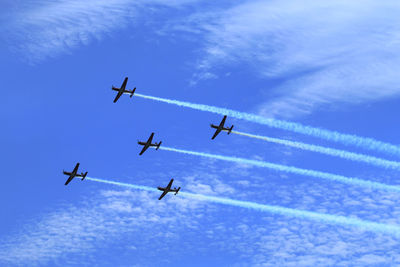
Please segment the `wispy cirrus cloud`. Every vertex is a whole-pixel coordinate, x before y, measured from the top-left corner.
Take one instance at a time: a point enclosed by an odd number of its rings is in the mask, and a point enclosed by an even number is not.
[[[327,106],[333,103],[346,103],[357,104],[369,101],[375,101],[400,94],[400,88],[397,83],[397,74],[400,70],[400,53],[397,48],[400,43],[400,27],[397,22],[400,5],[397,1],[378,2],[374,1],[347,1],[339,0],[324,2],[305,0],[297,0],[288,2],[276,1],[246,1],[225,10],[198,13],[191,16],[181,25],[173,26],[174,29],[188,31],[204,38],[204,56],[198,65],[201,73],[209,73],[219,67],[224,68],[230,65],[243,64],[251,67],[265,79],[278,80],[280,85],[275,88],[265,88],[275,97],[259,107],[260,113],[270,116],[276,115],[286,117],[296,116],[300,114],[307,114],[322,106]]]
[[[154,196],[147,193],[126,191],[114,191],[110,190],[102,192],[100,197],[95,197],[82,201],[75,205],[68,205],[31,222],[20,230],[19,234],[3,238],[1,244],[0,263],[6,265],[26,265],[37,266],[50,265],[60,261],[74,261],[78,258],[83,257],[87,259],[79,264],[89,266],[94,262],[99,262],[90,256],[97,250],[107,248],[123,237],[134,233],[136,242],[130,242],[129,247],[141,247],[143,251],[153,247],[159,250],[163,248],[162,241],[173,236],[179,230],[176,228],[187,229],[197,229],[197,222],[190,220],[192,214],[194,216],[204,209],[204,203],[199,202],[179,201],[167,198],[165,202],[158,202]],[[144,264],[148,258],[144,258],[142,263]]]
[[[166,8],[178,8],[190,5],[197,8],[187,10],[176,17],[166,16],[162,24],[168,25],[163,31],[164,33],[189,32],[197,36],[201,51],[198,62],[198,71],[193,77],[193,82],[218,77],[217,67],[226,68],[239,63],[255,70],[263,79],[277,81],[274,88],[264,88],[274,96],[269,100],[258,106],[258,110],[262,115],[288,117],[309,113],[316,109],[338,103],[356,104],[383,99],[400,94],[400,89],[397,83],[397,74],[400,70],[400,54],[397,48],[400,43],[400,27],[397,23],[397,15],[400,10],[400,4],[393,0],[382,2],[370,1],[349,1],[339,0],[324,2],[317,2],[309,0],[298,0],[289,2],[248,0],[237,3],[221,3],[211,6],[198,3],[194,0],[149,1],[117,0],[70,1],[60,0],[56,1],[44,1],[16,12],[7,26],[13,49],[23,52],[31,62],[36,62],[48,57],[70,52],[75,48],[99,39],[135,22],[144,23],[140,19],[144,14],[149,21],[159,13],[152,11]],[[184,40],[183,34],[178,36]]]
[[[125,253],[124,260],[134,259],[137,264],[158,266],[176,264],[189,253],[196,255],[205,251],[218,251],[222,256],[235,255],[234,262],[237,266],[308,266],[312,264],[348,265],[395,264],[400,263],[400,255],[397,249],[398,239],[390,235],[373,233],[360,230],[270,214],[176,197],[168,196],[162,201],[158,201],[153,193],[111,189],[97,192],[72,204],[66,205],[37,219],[30,222],[16,234],[3,237],[0,243],[0,263],[6,265],[51,266],[55,264],[86,266],[97,264],[108,265],[115,264],[118,259],[112,256],[112,262],[106,264],[107,256],[99,258],[99,251],[104,255],[116,247]],[[327,187],[323,184],[300,183],[295,187],[282,183],[282,179],[278,184],[266,182],[265,173],[255,172],[244,187],[238,182],[226,183],[211,174],[200,172],[175,182],[180,185],[187,185],[187,190],[221,196],[228,196],[238,199],[251,199],[256,197],[260,203],[279,202],[285,206],[357,217],[384,223],[398,224],[400,211],[397,194],[373,194],[354,188],[345,188],[341,185]],[[234,168],[230,168],[231,175],[238,175]],[[167,261],[158,255],[169,255]],[[184,247],[184,251],[178,249]]]
[[[105,1],[101,0],[91,1],[68,1],[61,0],[57,1],[42,1],[36,5],[24,8],[16,13],[13,20],[9,24],[10,38],[13,43],[14,49],[26,56],[30,61],[35,62],[50,56],[55,56],[67,52],[78,46],[87,44],[94,39],[101,39],[103,35],[109,33],[113,30],[123,26],[129,21],[133,20],[135,16],[135,9],[130,6],[131,1],[127,0],[117,0]]]
[[[134,235],[134,242],[129,239],[122,241],[123,245],[127,242],[127,249],[132,249],[136,251],[144,251],[148,254],[152,249],[158,253],[171,253],[165,245],[169,239],[173,242],[182,238],[181,232],[198,233],[204,213],[213,214],[219,210],[213,205],[205,202],[167,196],[161,201],[156,200],[160,194],[126,190],[115,190],[114,189],[99,191],[81,199],[73,204],[62,205],[53,211],[32,220],[21,228],[16,234],[3,237],[0,243],[0,265],[28,265],[35,266],[52,265],[57,262],[68,262],[82,266],[90,266],[99,260],[90,256],[97,251],[111,246],[125,237]],[[233,189],[214,176],[205,174],[200,177],[193,174],[181,180],[175,180],[176,184],[190,184],[187,189],[214,195],[218,195],[232,193]],[[156,255],[149,255],[140,259],[143,265],[147,265],[149,259]],[[84,257],[85,261],[81,262],[75,259]]]
[[[116,30],[135,23],[142,13],[148,10],[154,10],[161,7],[167,7],[176,8],[194,1],[190,0],[172,0],[168,1],[152,0],[148,1],[136,0],[92,0],[88,1],[68,0],[47,1],[43,0],[38,3],[27,5],[23,8],[21,8],[11,17],[7,23],[8,38],[13,48],[27,57],[31,62],[35,62],[64,53],[68,53],[73,49],[81,45],[87,45],[93,40],[98,40],[102,39],[104,35],[110,35]]]

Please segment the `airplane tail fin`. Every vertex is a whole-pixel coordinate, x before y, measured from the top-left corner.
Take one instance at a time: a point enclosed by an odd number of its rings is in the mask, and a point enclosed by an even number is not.
[[[158,150],[162,142],[161,140],[157,145],[156,151],[157,150]]]
[[[82,176],[81,182],[82,181],[86,178],[86,177],[88,173],[89,172],[85,172]]]
[[[178,188],[174,195],[177,195],[179,191],[181,188],[182,187],[178,187]]]
[[[131,99],[134,94],[136,89],[136,86],[132,91],[130,97]]]
[[[231,132],[234,126],[233,124],[229,129],[228,134],[228,136]]]

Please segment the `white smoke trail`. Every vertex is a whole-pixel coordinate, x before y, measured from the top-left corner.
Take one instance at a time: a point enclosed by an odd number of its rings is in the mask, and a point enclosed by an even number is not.
[[[358,178],[350,177],[318,171],[306,169],[299,168],[291,166],[287,166],[263,161],[240,158],[231,156],[227,156],[205,153],[173,148],[163,146],[158,149],[186,154],[227,161],[234,162],[242,164],[247,164],[271,169],[275,170],[318,178],[320,178],[331,181],[339,182],[352,185],[375,189],[380,190],[385,190],[389,191],[400,192],[400,187],[381,183],[372,181],[363,180]]]
[[[205,111],[228,116],[253,122],[269,126],[275,128],[286,130],[311,136],[316,137],[330,141],[341,143],[347,145],[352,145],[369,150],[383,152],[400,156],[400,146],[395,145],[376,140],[372,138],[360,137],[355,135],[339,133],[339,132],[303,125],[299,123],[295,123],[286,121],[263,117],[258,115],[217,107],[202,104],[198,104],[182,101],[174,100],[135,93],[135,96],[147,99],[158,101],[183,107],[186,107],[202,111]]]
[[[280,144],[309,151],[316,152],[324,154],[338,157],[349,160],[368,163],[368,164],[380,167],[383,167],[387,169],[391,169],[400,170],[400,162],[392,161],[379,158],[367,155],[355,153],[343,150],[303,143],[270,137],[257,135],[236,131],[230,131],[233,133],[239,135],[248,137],[262,140],[273,143]]]
[[[320,213],[277,206],[262,204],[246,201],[234,200],[226,198],[184,192],[180,192],[178,196],[204,201],[244,208],[260,211],[303,219],[307,219],[320,222],[344,226],[350,226],[374,232],[379,232],[393,235],[400,236],[400,227],[396,225],[377,223],[354,218],[350,218],[343,216],[333,215]],[[153,192],[158,190],[150,187],[131,184],[112,181],[96,178],[86,177],[87,180],[92,181],[109,184],[135,189],[149,191]]]

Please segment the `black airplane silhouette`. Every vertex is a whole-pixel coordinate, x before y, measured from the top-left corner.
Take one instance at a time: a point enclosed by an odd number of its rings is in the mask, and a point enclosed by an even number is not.
[[[175,192],[175,195],[178,194],[179,191],[181,187],[176,188],[172,189],[171,188],[172,184],[174,180],[175,179],[171,179],[168,185],[166,186],[168,187],[163,188],[161,187],[157,187],[158,190],[163,191],[163,192],[159,198],[160,201],[167,193],[171,192]]]
[[[85,179],[87,174],[89,173],[87,172],[83,173],[83,171],[81,174],[77,173],[80,163],[77,163],[75,167],[72,172],[67,172],[63,170],[63,174],[68,175],[69,175],[69,177],[65,183],[65,185],[68,185],[69,182],[72,181],[73,178],[78,177],[82,177],[81,181]]]
[[[120,88],[115,88],[117,87],[112,86],[112,90],[117,91],[119,91],[118,92],[113,102],[115,103],[120,97],[123,93],[129,93],[130,95],[130,97],[132,97],[136,89],[136,87],[132,90],[125,90],[128,79],[128,77],[126,77],[122,84]]]
[[[215,133],[214,134],[211,139],[213,139],[223,130],[229,132],[226,134],[230,134],[233,128],[233,125],[229,128],[224,127],[225,119],[226,121],[227,116],[225,115],[222,120],[220,124],[218,125],[220,126],[218,126],[211,124],[210,126],[213,128],[217,129]]]
[[[138,154],[141,155],[148,149],[148,148],[152,146],[156,147],[156,150],[158,150],[162,142],[161,141],[158,143],[151,143],[154,135],[154,133],[153,131],[147,141],[148,142],[144,142],[138,141],[139,146],[140,145],[143,145],[144,146],[140,153]]]

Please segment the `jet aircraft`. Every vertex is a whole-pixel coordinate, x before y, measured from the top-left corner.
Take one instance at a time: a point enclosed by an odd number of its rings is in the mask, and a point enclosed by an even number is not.
[[[175,192],[175,196],[178,193],[181,187],[171,189],[172,184],[174,180],[175,179],[171,179],[168,185],[166,186],[168,187],[163,188],[161,187],[157,187],[158,190],[163,191],[163,192],[159,198],[160,201],[167,193],[171,192]]]
[[[123,93],[130,93],[130,97],[132,97],[136,89],[136,87],[132,90],[125,90],[128,79],[128,77],[126,77],[122,84],[120,88],[115,88],[117,87],[112,86],[112,90],[117,91],[119,91],[118,92],[113,102],[115,103],[120,97]]]
[[[154,131],[150,136],[146,142],[137,141],[139,145],[143,145],[144,146],[140,153],[138,154],[141,155],[148,149],[148,148],[153,146],[157,148],[155,149],[158,150],[162,142],[161,141],[158,143],[155,142],[153,145],[152,140],[154,135]]]
[[[82,179],[83,181],[86,177],[88,173],[88,172],[83,173],[83,171],[81,174],[77,173],[80,163],[77,163],[75,167],[72,172],[67,172],[63,170],[63,174],[68,175],[69,177],[65,183],[65,185],[68,185],[69,182],[72,181],[73,178],[78,177],[82,177],[81,181]]]
[[[229,128],[224,127],[225,119],[226,121],[227,116],[225,115],[222,120],[220,124],[218,125],[220,126],[218,126],[211,124],[211,127],[216,129],[216,132],[214,134],[211,139],[213,139],[223,130],[229,132],[226,134],[230,134],[233,128],[233,125]]]

